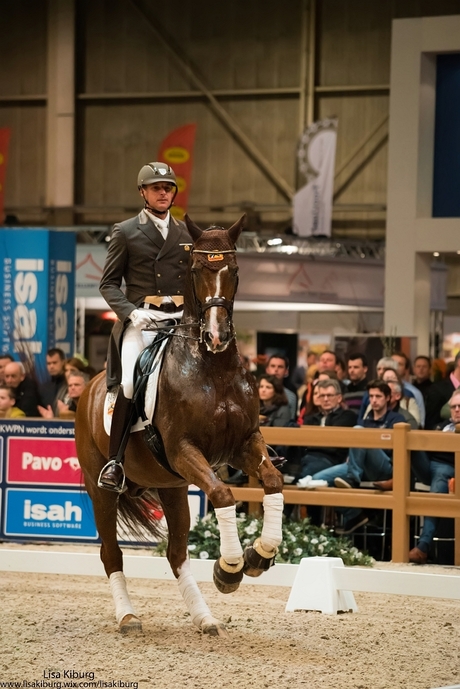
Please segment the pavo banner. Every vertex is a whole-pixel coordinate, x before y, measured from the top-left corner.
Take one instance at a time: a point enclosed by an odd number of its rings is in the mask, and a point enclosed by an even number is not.
[[[169,164],[175,172],[178,186],[178,192],[175,198],[174,204],[170,212],[176,218],[182,220],[187,210],[190,189],[193,164],[193,152],[195,140],[196,128],[196,123],[185,125],[174,130],[164,139],[159,149],[158,160]]]
[[[4,194],[6,174],[6,170],[8,158],[8,149],[11,131],[10,128],[0,128],[0,223],[3,223],[4,219]]]
[[[301,138],[297,153],[299,173],[306,179],[306,184],[297,191],[293,200],[293,218],[294,232],[300,236],[331,236],[331,230],[335,160],[338,118],[326,118],[311,125],[305,130]]]

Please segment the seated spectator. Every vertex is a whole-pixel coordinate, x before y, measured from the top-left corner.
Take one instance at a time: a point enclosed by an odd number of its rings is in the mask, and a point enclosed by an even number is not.
[[[367,376],[368,368],[368,364],[366,356],[360,353],[350,355],[348,362],[348,377],[349,381],[346,392],[343,396],[344,401],[348,407],[358,414],[361,406],[362,401],[366,391],[368,381]]]
[[[14,357],[10,354],[6,353],[2,353],[4,354],[0,354],[0,384],[3,385],[5,384],[4,370],[7,364],[14,361]]]
[[[314,479],[320,479],[328,481],[328,485],[334,485],[341,488],[359,488],[364,474],[369,481],[382,481],[392,477],[392,459],[390,450],[359,448],[350,448],[348,455],[348,461],[312,475]],[[362,423],[362,428],[393,428],[394,424],[406,421],[403,416],[389,408],[391,397],[391,390],[387,383],[376,379],[368,384],[368,388],[371,410]],[[368,518],[363,510],[351,508],[344,511],[344,527],[336,529],[337,534],[342,535],[351,533],[367,522]]]
[[[425,408],[425,404],[423,396],[419,389],[410,382],[411,367],[410,358],[402,351],[393,353],[391,358],[398,364],[397,372],[403,381],[405,394],[411,392],[419,408],[420,416],[420,425],[423,429],[425,425],[425,419],[426,415]]]
[[[351,381],[347,377],[347,366],[345,362],[341,357],[337,357],[337,364],[335,368],[336,373],[338,379],[345,388],[346,389]],[[342,391],[344,389],[342,386]]]
[[[289,362],[288,358],[280,354],[273,354],[269,359],[266,366],[265,373],[276,376],[283,384],[285,394],[287,398],[291,414],[290,420],[295,420],[297,413],[297,408],[298,404],[297,399],[297,395],[295,391],[290,389],[288,380],[289,372]]]
[[[394,370],[397,374],[398,370],[398,363],[389,357],[385,357],[380,359],[377,365],[377,373],[378,379],[382,379],[383,374],[385,370],[390,369]],[[360,411],[358,417],[358,424],[361,424],[369,404],[369,396],[367,391],[364,396]],[[408,388],[405,382],[403,380],[403,398],[411,398],[415,400],[413,393]],[[417,404],[418,410],[417,418],[421,419],[420,409]]]
[[[12,388],[16,397],[16,406],[24,412],[27,417],[39,417],[38,406],[40,403],[40,399],[37,385],[33,379],[26,373],[24,366],[21,362],[17,362],[13,361],[6,364],[4,374],[6,385]]]
[[[304,417],[304,425],[313,426],[325,426],[352,427],[356,424],[357,418],[355,412],[342,408],[342,395],[339,381],[331,379],[319,380],[316,386],[320,412]],[[301,460],[301,469],[297,479],[316,473],[342,463],[347,459],[347,448],[313,447],[304,449],[305,453]]]
[[[291,418],[291,413],[283,385],[281,381],[274,375],[261,375],[258,382],[258,386],[260,405],[260,415],[259,417],[261,426],[275,426],[279,427],[286,426],[289,422]]]
[[[450,399],[454,391],[460,387],[460,351],[456,356],[454,362],[454,369],[446,378],[435,383],[428,389],[426,400],[426,421],[425,428],[428,430],[434,430],[442,421],[441,412],[442,408]]]
[[[42,406],[38,407],[41,416],[48,419],[56,418],[67,419],[71,419],[75,417],[75,413],[77,408],[78,402],[89,380],[89,375],[82,372],[69,374],[67,381],[68,395],[68,404],[61,400],[57,400],[57,413],[54,413],[52,406],[48,405],[46,408]]]
[[[57,412],[56,401],[63,398],[66,392],[67,386],[64,369],[65,361],[65,354],[60,348],[53,348],[48,350],[46,357],[46,362],[48,373],[50,377],[49,381],[39,386],[40,395],[43,406],[51,405],[55,413]]]
[[[413,378],[412,382],[415,387],[420,390],[426,403],[427,393],[433,383],[431,379],[431,371],[432,363],[430,357],[422,355],[415,357],[413,368]]]
[[[0,418],[16,418],[25,417],[25,413],[16,406],[15,407],[16,401],[15,395],[13,389],[5,385],[0,385]]]
[[[411,428],[415,430],[419,429],[420,423],[419,409],[414,398],[404,395],[404,384],[397,372],[393,369],[385,369],[382,375],[382,380],[388,384],[391,390],[391,398],[389,408],[393,411],[399,412],[405,418],[406,422],[410,424]]]
[[[312,381],[310,385],[306,390],[304,395],[300,402],[300,407],[297,421],[299,425],[303,425],[303,419],[308,416],[320,411],[315,400],[315,389],[319,380],[333,380],[338,381],[342,392],[342,386],[338,379],[336,372],[332,370],[326,370],[320,373],[317,373],[317,377]],[[345,406],[342,399],[341,406]]]
[[[449,452],[433,451],[435,452],[413,451],[411,457],[412,468],[418,480],[429,485],[431,493],[448,493],[448,480],[454,477],[455,453]],[[418,564],[426,564],[430,546],[436,533],[439,521],[439,517],[424,517],[422,532],[419,539],[418,546],[409,551],[409,561]],[[455,425],[460,423],[460,390],[455,390],[449,402],[452,417],[438,426],[437,430],[445,432],[455,432]]]

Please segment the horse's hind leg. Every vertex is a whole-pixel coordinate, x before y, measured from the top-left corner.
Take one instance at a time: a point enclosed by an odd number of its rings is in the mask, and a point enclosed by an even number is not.
[[[282,496],[283,480],[281,474],[273,465],[269,457],[264,440],[260,433],[255,433],[243,455],[243,468],[249,475],[254,476],[261,480],[264,490],[263,506],[264,512],[263,526],[261,536],[246,548],[244,552],[244,565],[243,570],[246,575],[256,577],[271,567],[274,563],[278,548],[282,540],[283,494]]]
[[[187,546],[190,527],[190,517],[188,501],[188,487],[182,488],[157,489],[168,526],[168,538],[167,557],[174,575],[178,581],[179,589],[184,600],[193,622],[203,633],[214,636],[229,637],[224,624],[212,616],[211,612],[192,574],[188,554]]]
[[[92,500],[96,524],[101,541],[100,556],[108,578],[115,607],[115,612],[119,630],[123,634],[142,631],[142,624],[136,615],[127,591],[126,581],[123,571],[123,556],[117,540],[117,517],[118,495],[98,488],[93,477],[88,475],[84,470],[86,488]],[[102,462],[106,461],[101,454]]]

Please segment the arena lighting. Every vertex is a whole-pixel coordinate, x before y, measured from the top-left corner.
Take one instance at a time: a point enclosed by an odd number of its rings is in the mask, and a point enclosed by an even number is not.
[[[270,239],[267,241],[267,245],[272,246],[274,246],[279,245],[283,243],[283,241],[281,238],[277,237],[276,238]]]
[[[362,313],[366,312],[377,313],[383,312],[383,307],[360,307],[353,305],[294,302],[258,301],[252,301],[234,300],[234,312],[263,312],[272,311],[285,312],[289,311],[300,312],[358,312]]]
[[[103,320],[110,320],[115,321],[118,319],[117,318],[116,314],[112,311],[107,311],[103,313],[102,313],[100,317]]]
[[[292,254],[300,252],[299,251],[299,247],[294,245],[281,245],[278,250],[282,253]]]
[[[439,257],[440,255],[440,253],[436,251],[434,253],[433,251],[433,256],[435,257]]]

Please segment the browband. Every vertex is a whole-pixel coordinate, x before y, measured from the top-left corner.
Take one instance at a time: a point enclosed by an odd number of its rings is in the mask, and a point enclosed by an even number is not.
[[[237,249],[231,250],[214,250],[210,251],[206,250],[202,250],[192,249],[192,253],[214,254],[215,254],[236,253]]]

